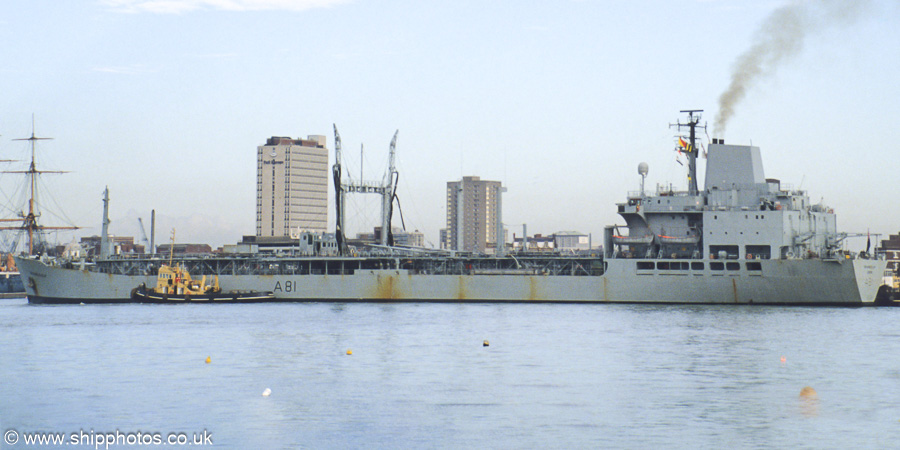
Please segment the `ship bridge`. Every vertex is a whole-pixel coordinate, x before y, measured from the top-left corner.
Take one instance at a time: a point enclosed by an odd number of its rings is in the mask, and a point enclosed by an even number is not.
[[[704,189],[695,193],[675,190],[670,186],[658,186],[653,194],[643,191],[629,192],[626,202],[617,204],[618,212],[625,221],[625,230],[617,226],[606,227],[606,256],[612,258],[721,259],[755,259],[834,258],[838,253],[838,245],[846,235],[837,232],[835,211],[822,204],[812,205],[805,191],[795,190],[776,179],[765,177],[760,150],[756,146],[728,145],[714,138],[708,149]]]

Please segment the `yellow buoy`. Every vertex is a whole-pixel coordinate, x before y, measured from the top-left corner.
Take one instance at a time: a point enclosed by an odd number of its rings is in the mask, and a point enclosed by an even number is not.
[[[352,351],[353,350],[349,349],[346,351],[346,355],[352,355]]]
[[[781,356],[780,361],[781,363],[785,363],[786,362],[786,358],[785,356]]]
[[[802,398],[817,398],[817,393],[815,389],[809,386],[807,386],[801,389],[800,396]]]
[[[483,346],[486,347],[490,345],[488,340],[484,340],[483,342]]]
[[[205,361],[207,364],[211,363],[211,358],[212,357],[208,356]]]

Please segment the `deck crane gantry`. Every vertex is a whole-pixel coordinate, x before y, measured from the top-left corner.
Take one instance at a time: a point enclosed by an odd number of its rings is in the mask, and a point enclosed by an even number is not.
[[[391,231],[391,221],[393,209],[393,202],[396,197],[396,189],[399,176],[395,166],[395,158],[397,138],[399,130],[395,131],[390,144],[389,167],[380,184],[376,182],[366,182],[362,179],[357,182],[350,181],[344,182],[342,177],[341,154],[342,156],[341,138],[336,126],[334,124],[335,144],[335,163],[333,167],[333,178],[336,195],[336,238],[340,255],[346,254],[347,249],[346,238],[344,234],[344,221],[345,197],[347,193],[373,193],[382,195],[382,230],[380,242],[381,246],[393,246],[393,239]]]

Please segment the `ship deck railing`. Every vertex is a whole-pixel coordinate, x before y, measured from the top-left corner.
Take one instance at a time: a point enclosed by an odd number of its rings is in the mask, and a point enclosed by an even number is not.
[[[525,253],[501,257],[483,255],[447,256],[400,255],[328,257],[247,254],[220,254],[180,255],[172,259],[174,264],[182,265],[193,277],[219,275],[351,275],[359,271],[384,270],[402,270],[411,275],[461,275],[531,273],[541,275],[595,276],[602,275],[604,269],[602,256],[583,255],[539,254]],[[57,264],[67,268],[121,275],[156,276],[160,266],[169,262],[169,258],[158,255],[147,255],[143,257],[133,255],[126,257],[118,256],[83,264],[79,261],[58,261]]]

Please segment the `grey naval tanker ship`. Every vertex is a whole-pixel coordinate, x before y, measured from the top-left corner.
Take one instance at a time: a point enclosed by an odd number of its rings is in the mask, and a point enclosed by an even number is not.
[[[595,302],[699,304],[834,305],[851,306],[875,305],[886,293],[882,280],[887,261],[840,249],[847,234],[837,232],[834,210],[811,202],[805,191],[793,190],[765,176],[759,147],[731,145],[715,138],[707,147],[705,186],[699,190],[696,175],[699,150],[697,143],[698,111],[685,111],[689,121],[677,125],[690,131],[679,140],[679,151],[688,158],[688,191],[657,188],[656,192],[634,191],[616,208],[626,225],[605,227],[602,253],[577,255],[520,252],[486,255],[385,246],[371,247],[365,251],[348,250],[342,232],[342,199],[348,186],[341,181],[339,156],[334,168],[338,221],[334,236],[300,232],[295,250],[278,253],[234,253],[180,256],[172,263],[193,275],[215,280],[219,294],[158,300],[183,303],[247,301],[240,293],[266,293],[264,301],[389,302]],[[82,303],[135,302],[138,287],[156,285],[166,259],[154,256],[103,256],[93,259],[21,257],[16,259],[30,303]],[[388,199],[392,188],[389,182],[381,192]],[[643,180],[648,170],[643,163],[638,168]],[[337,152],[341,141],[335,129]]]

